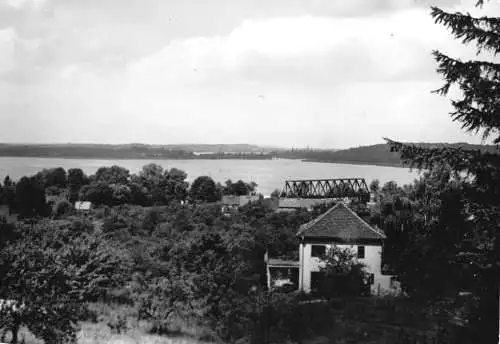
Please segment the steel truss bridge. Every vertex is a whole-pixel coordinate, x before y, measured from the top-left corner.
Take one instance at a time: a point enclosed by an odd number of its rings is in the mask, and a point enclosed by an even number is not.
[[[336,199],[347,198],[356,199],[364,202],[368,202],[370,198],[370,192],[364,178],[344,178],[340,179],[303,180],[287,180],[280,196],[283,198],[299,198],[318,199],[331,198]]]

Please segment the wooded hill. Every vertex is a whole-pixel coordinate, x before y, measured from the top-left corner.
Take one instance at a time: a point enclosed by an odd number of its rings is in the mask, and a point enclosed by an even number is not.
[[[313,150],[295,151],[288,151],[284,153],[280,153],[279,156],[284,158],[299,159],[310,161],[337,163],[364,164],[394,166],[401,166],[400,158],[398,153],[391,152],[386,144],[378,144],[374,145],[364,146],[349,149],[334,151],[317,151]],[[497,146],[489,145],[477,145],[465,143],[419,143],[418,145],[425,147],[450,147],[457,148],[461,147],[468,150],[479,150],[492,152],[498,149]]]

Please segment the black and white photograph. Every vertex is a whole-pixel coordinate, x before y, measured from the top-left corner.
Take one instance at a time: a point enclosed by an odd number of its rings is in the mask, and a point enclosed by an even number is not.
[[[500,344],[500,0],[0,0],[0,344]]]

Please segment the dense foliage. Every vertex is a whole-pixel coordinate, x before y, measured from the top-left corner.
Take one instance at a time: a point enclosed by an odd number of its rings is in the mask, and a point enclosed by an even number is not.
[[[428,185],[420,186],[427,198],[424,204],[424,220],[410,232],[413,244],[407,252],[413,263],[405,273],[407,278],[419,283],[409,283],[411,292],[417,293],[434,286],[433,296],[438,302],[457,301],[459,293],[464,290],[471,292],[477,303],[469,314],[470,329],[475,342],[496,342],[498,330],[498,277],[500,270],[500,239],[499,234],[500,222],[500,156],[497,145],[493,151],[443,148],[430,148],[400,143],[388,140],[391,150],[400,153],[403,163],[432,171]],[[482,59],[463,61],[435,51],[434,56],[438,64],[438,71],[444,78],[445,84],[435,92],[446,96],[453,85],[460,89],[460,98],[452,101],[454,110],[451,114],[452,119],[462,124],[462,128],[470,132],[481,133],[484,139],[491,137],[496,145],[500,142],[499,106],[500,64],[494,59],[488,60],[488,56],[496,56],[500,51],[498,17],[473,17],[469,14],[457,13],[448,13],[438,8],[432,8],[432,15],[436,21],[450,29],[454,37],[466,44],[471,43],[477,47],[478,54]],[[432,266],[431,273],[424,276],[421,269]]]
[[[158,165],[148,164],[136,176],[120,166],[100,167],[94,175],[87,176],[80,170],[49,169],[15,183],[7,178],[2,191],[2,202],[10,205],[13,212],[20,211],[21,222],[10,224],[1,219],[2,247],[0,258],[0,298],[16,300],[26,306],[22,311],[8,312],[0,327],[8,328],[15,336],[24,325],[36,336],[48,342],[74,342],[78,321],[88,317],[87,303],[93,301],[134,304],[139,318],[151,322],[153,332],[162,333],[171,331],[173,322],[181,320],[197,323],[209,329],[213,338],[227,341],[245,336],[251,331],[246,322],[252,317],[256,320],[255,295],[248,292],[253,289],[266,294],[264,255],[266,250],[278,257],[297,257],[296,228],[316,214],[303,211],[292,213],[275,213],[262,203],[250,204],[227,216],[216,202],[224,192],[246,195],[255,191],[256,183],[227,181],[224,187],[208,177],[197,178],[190,189],[184,172],[176,169],[165,170]],[[92,201],[95,207],[91,213],[84,214],[75,212],[71,200],[77,193],[79,199]],[[39,201],[39,209],[29,202]],[[8,197],[9,187],[14,197]],[[52,220],[40,219],[50,215]]]
[[[329,249],[324,259],[326,265],[320,270],[324,273],[324,277],[320,287],[320,294],[326,297],[337,297],[369,295],[369,289],[370,287],[367,273],[364,271],[365,266],[357,260],[352,250],[345,248],[343,249],[335,246]]]
[[[24,214],[24,221],[13,225],[2,220],[0,244],[7,248],[1,252],[0,298],[19,300],[28,306],[22,311],[5,317],[3,326],[15,331],[45,312],[53,312],[43,320],[44,330],[28,326],[33,333],[46,341],[73,340],[78,321],[89,318],[86,302],[95,301],[133,305],[139,318],[149,322],[151,331],[159,334],[176,331],[176,325],[180,320],[210,329],[208,336],[219,341],[230,341],[249,336],[256,343],[289,339],[299,340],[312,334],[305,328],[297,328],[297,322],[307,323],[306,318],[314,318],[330,311],[308,306],[299,302],[295,295],[281,295],[267,292],[264,255],[267,250],[269,257],[298,260],[298,242],[295,233],[300,225],[311,220],[326,210],[327,206],[319,206],[311,211],[302,210],[289,213],[274,212],[263,202],[251,203],[230,214],[224,213],[220,205],[214,202],[225,190],[208,177],[200,177],[189,187],[185,181],[185,173],[175,169],[165,170],[156,165],[146,165],[137,175],[117,166],[99,168],[95,175],[87,177],[79,170],[69,170],[65,184],[41,184],[40,172],[37,179],[42,190],[45,185],[46,199],[53,201],[52,221],[40,220],[41,213]],[[399,277],[408,295],[431,299],[446,291],[452,292],[457,281],[469,286],[475,271],[464,272],[450,267],[447,260],[458,239],[452,235],[459,226],[465,230],[469,224],[459,211],[464,190],[456,183],[451,183],[452,176],[447,169],[426,174],[412,184],[401,187],[392,181],[382,185],[376,180],[369,185],[375,202],[368,220],[381,227],[388,236],[383,261]],[[333,299],[365,294],[367,286],[363,267],[346,252],[337,252],[328,257],[323,295]],[[79,194],[103,193],[99,197],[110,197],[86,215],[76,213],[68,199],[80,186]],[[16,190],[26,191],[8,178],[2,189],[3,201],[7,200],[5,189],[14,192],[10,199],[18,200]],[[240,189],[247,195],[255,184],[239,181],[226,183],[226,188]],[[435,288],[433,282],[444,275],[448,281]],[[61,301],[45,302],[55,293],[60,294]],[[425,228],[432,222],[436,229],[429,235]],[[21,295],[22,287],[29,291],[26,296]],[[311,323],[307,328],[313,330],[318,323]],[[433,268],[424,270],[421,266],[431,264]],[[120,317],[113,326],[124,323]],[[442,212],[442,201],[449,206]],[[432,249],[441,245],[447,250]],[[34,282],[47,279],[44,285]],[[30,269],[17,269],[24,264]]]
[[[21,307],[16,311],[3,310],[1,327],[7,327],[12,333],[12,342],[16,343],[18,332],[21,326],[25,326],[36,336],[48,343],[76,342],[75,330],[81,317],[85,311],[85,303],[103,296],[107,290],[122,283],[125,262],[119,259],[119,254],[104,240],[97,235],[76,231],[71,227],[65,228],[68,224],[43,221],[35,226],[20,226],[8,242],[4,243],[0,250],[0,298],[16,301]]]

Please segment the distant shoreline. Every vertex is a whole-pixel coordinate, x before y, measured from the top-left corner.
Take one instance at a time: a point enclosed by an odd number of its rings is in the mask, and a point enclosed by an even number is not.
[[[16,144],[0,144],[0,157],[44,159],[77,159],[100,160],[170,160],[174,161],[189,160],[238,160],[242,161],[283,159],[290,160],[299,160],[305,162],[314,162],[387,167],[410,168],[402,165],[399,153],[391,151],[386,144],[379,144],[359,147],[342,150],[327,150],[293,149],[285,151],[244,144],[206,145],[172,145],[158,146],[134,144],[111,145],[75,144],[64,145]],[[443,144],[422,143],[418,145],[425,148],[450,148],[455,149],[460,148],[468,150],[480,150],[484,152],[497,152],[499,147],[490,145],[476,145],[463,143]]]
[[[63,159],[86,160],[173,160],[177,161],[202,160],[208,161],[219,160],[249,160],[270,161],[274,159],[270,158],[264,158],[258,157],[246,158],[242,157],[220,158],[209,158],[187,157],[98,157],[94,156],[90,157],[74,156],[38,156],[34,155],[30,156],[26,155],[22,156],[16,155],[0,155],[0,158],[19,158],[56,159]],[[298,160],[302,162],[308,162],[323,163],[336,164],[359,165],[367,165],[383,167],[409,168],[399,164],[364,161],[349,161],[345,160],[341,161],[333,161],[313,159],[293,158],[278,158],[278,160]]]
[[[130,157],[116,157],[108,156],[110,157],[94,156],[72,156],[68,155],[54,156],[25,155],[4,155],[0,154],[0,158],[30,158],[53,159],[71,159],[94,160],[272,160],[272,158],[265,158],[255,157],[251,158],[237,157],[220,158],[180,157],[152,156],[148,156]],[[287,159],[290,160],[300,160],[298,159]]]
[[[358,161],[346,161],[348,160],[340,161],[329,161],[325,160],[305,159],[301,159],[302,161],[307,162],[328,163],[344,164],[357,165],[369,165],[383,167],[393,167],[406,168],[410,168],[402,165],[403,164],[385,163],[378,162]]]

